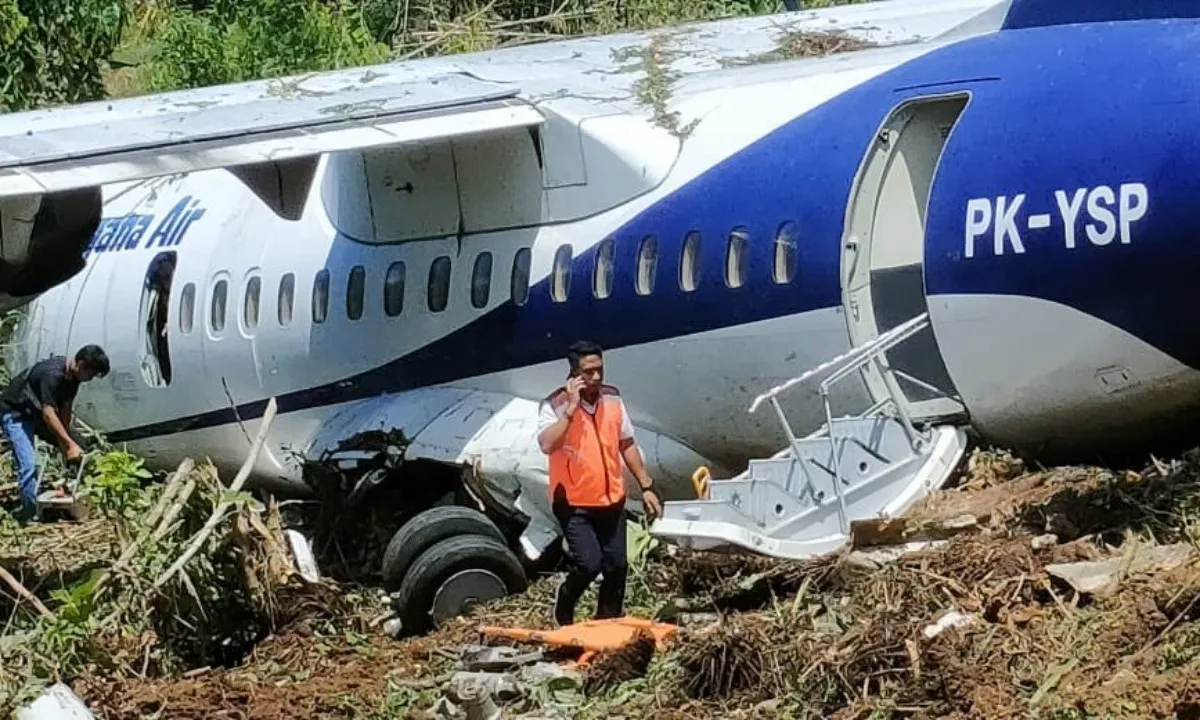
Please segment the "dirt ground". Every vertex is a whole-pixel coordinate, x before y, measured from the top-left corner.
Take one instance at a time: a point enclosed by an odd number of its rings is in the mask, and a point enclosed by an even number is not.
[[[633,581],[661,616],[679,620],[681,631],[666,650],[655,654],[643,676],[594,693],[528,691],[507,706],[505,717],[571,717],[1024,718],[1200,718],[1200,554],[1184,552],[1170,567],[1132,570],[1135,555],[1155,546],[1195,542],[1200,492],[1200,452],[1135,473],[1074,466],[1030,473],[1005,453],[973,454],[957,487],[933,495],[907,514],[900,542],[942,531],[936,544],[889,561],[879,557],[880,548],[863,548],[799,564],[725,555],[684,555],[659,545]],[[554,580],[546,577],[522,596],[506,598],[419,639],[392,640],[377,621],[382,605],[372,589],[340,587],[347,610],[303,617],[262,642],[237,668],[198,668],[181,677],[141,678],[135,672],[89,672],[67,680],[102,718],[418,718],[437,701],[462,646],[480,642],[479,624],[545,628]],[[47,553],[71,555],[71,541],[95,550],[97,527],[73,526],[58,545],[43,537],[21,550],[36,577],[51,578],[56,570]],[[1107,591],[1078,591],[1054,569],[1059,564],[1114,559],[1122,569]],[[12,558],[11,543],[0,556]]]

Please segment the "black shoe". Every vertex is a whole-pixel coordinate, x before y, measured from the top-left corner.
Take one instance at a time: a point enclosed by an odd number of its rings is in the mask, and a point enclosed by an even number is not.
[[[573,609],[565,607],[563,601],[562,590],[566,580],[559,584],[555,591],[553,611],[553,621],[555,628],[566,626],[574,623],[574,613]]]

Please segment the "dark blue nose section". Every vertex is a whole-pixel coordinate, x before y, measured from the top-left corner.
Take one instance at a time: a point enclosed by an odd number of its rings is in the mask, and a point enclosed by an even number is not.
[[[926,282],[929,295],[986,294],[1026,296],[1059,303],[1125,331],[1191,367],[1200,368],[1200,334],[1196,319],[1200,269],[1200,67],[1200,21],[1176,20],[1069,26],[998,34],[990,39],[1000,80],[979,84],[952,134],[938,170],[930,203],[926,253]]]
[[[1200,62],[1200,21],[1168,20],[1064,26],[1001,33],[962,45],[973,47],[980,77],[995,78],[970,84],[971,99],[950,136],[937,171],[929,203],[925,255],[925,281],[933,325],[948,368],[976,421],[1012,442],[1120,438],[1191,409],[1200,395],[1200,190]]]

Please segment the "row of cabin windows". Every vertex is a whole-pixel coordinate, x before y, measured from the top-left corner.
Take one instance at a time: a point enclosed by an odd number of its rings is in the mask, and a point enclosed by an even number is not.
[[[449,256],[439,256],[430,266],[427,288],[427,308],[433,312],[442,312],[448,305],[452,265]],[[404,260],[389,265],[384,278],[383,305],[387,317],[400,316],[404,306],[406,267]],[[471,305],[479,310],[487,306],[490,297],[493,261],[490,251],[477,256],[473,269],[470,293]],[[346,315],[351,321],[363,317],[365,303],[366,268],[360,265],[352,268],[349,274],[346,292]],[[262,287],[261,276],[247,278],[242,307],[242,325],[250,332],[258,327]],[[214,282],[209,312],[209,325],[213,333],[222,333],[227,322],[228,280],[223,278]],[[327,321],[329,306],[330,271],[322,268],[314,277],[312,295],[312,319],[317,325]],[[287,273],[281,277],[278,290],[277,321],[280,326],[289,326],[294,318],[295,274]],[[523,303],[528,294],[529,249],[521,249],[514,260],[512,287],[513,299]],[[181,333],[189,334],[194,326],[196,285],[188,282],[181,293],[179,320]]]
[[[777,284],[788,284],[794,279],[797,262],[797,235],[795,223],[788,220],[777,229],[773,250],[772,280]],[[747,280],[750,236],[746,228],[736,228],[729,234],[726,246],[724,278],[727,287],[732,289],[742,287]],[[640,295],[649,295],[654,292],[659,258],[658,239],[652,235],[644,238],[638,247],[634,290]],[[698,288],[700,275],[701,234],[693,230],[685,236],[679,259],[678,284],[683,292],[692,292]],[[614,246],[612,238],[600,243],[597,251],[592,282],[592,293],[598,299],[606,298],[612,293],[614,274]],[[571,276],[572,246],[562,244],[555,253],[551,277],[551,298],[557,302],[564,302],[569,295]]]
[[[789,284],[795,276],[797,257],[797,238],[795,224],[789,220],[780,226],[774,240],[772,279],[777,284]],[[727,288],[738,288],[746,283],[748,269],[749,233],[743,228],[735,228],[727,240],[724,278]],[[442,312],[448,305],[452,265],[449,256],[439,256],[430,265],[426,293],[426,305],[431,312]],[[635,289],[639,295],[649,295],[654,291],[659,255],[657,237],[647,235],[638,247]],[[701,236],[695,231],[686,234],[680,255],[678,275],[680,290],[693,292],[699,285]],[[383,300],[385,314],[390,317],[400,316],[404,306],[406,266],[404,261],[395,261],[388,267],[384,277]],[[614,247],[612,239],[602,241],[597,252],[593,277],[593,295],[599,299],[607,298],[612,293],[614,273]],[[476,257],[471,279],[470,298],[473,307],[480,310],[487,305],[491,290],[493,261],[491,252],[483,252]],[[555,253],[550,290],[553,301],[562,302],[568,297],[571,275],[572,246],[562,244]],[[360,264],[352,268],[348,278],[345,303],[347,318],[357,320],[363,316],[365,304],[366,268]],[[529,289],[530,249],[522,248],[515,255],[511,271],[510,296],[515,304],[522,305],[527,301]],[[258,327],[262,284],[261,277],[256,275],[247,279],[242,308],[242,324],[247,331]],[[330,274],[328,269],[322,269],[315,275],[312,293],[312,321],[318,325],[328,319]],[[223,333],[227,319],[228,279],[221,278],[213,286],[209,323],[213,333]],[[295,274],[287,273],[281,277],[278,289],[277,321],[280,326],[290,326],[294,316]],[[189,282],[180,294],[180,331],[186,335],[193,330],[196,285]]]

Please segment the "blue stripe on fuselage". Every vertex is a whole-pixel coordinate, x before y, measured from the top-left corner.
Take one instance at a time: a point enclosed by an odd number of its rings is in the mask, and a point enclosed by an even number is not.
[[[964,116],[995,130],[1040,112],[1045,122],[1057,114],[1087,112],[1089,103],[1103,98],[1102,85],[1048,94],[1050,106],[1034,109],[1013,101],[1022,89],[1043,82],[1042,73],[1071,77],[1070,63],[1088,62],[1098,35],[1126,48],[1119,61],[1144,73],[1155,65],[1155,55],[1128,54],[1128,47],[1150,48],[1166,34],[1177,39],[1195,23],[1133,23],[1117,26],[1075,26],[1000,33],[964,41],[923,56],[861,85],[790,122],[712,168],[630,220],[611,236],[616,240],[616,276],[612,296],[600,301],[590,296],[594,250],[574,258],[568,303],[551,303],[547,280],[533,286],[526,306],[503,305],[438,340],[388,364],[344,380],[277,397],[282,413],[428,386],[558,359],[567,345],[583,335],[611,349],[840,305],[840,240],[847,200],[860,159],[881,123],[895,106],[910,98],[968,89],[974,97]],[[1003,292],[1045,297],[1065,282],[1073,288],[1065,301],[1084,310],[1096,296],[1114,292],[1061,277],[1027,284],[1021,276],[979,275],[980,286],[961,285],[950,274],[930,279],[931,292]],[[770,268],[773,236],[781,221],[794,220],[799,230],[799,265],[796,279],[786,287],[772,284]],[[234,410],[228,409],[111,433],[117,442],[236,422]],[[724,285],[726,242],[730,230],[739,225],[750,230],[752,254],[747,285],[731,290]],[[693,229],[702,232],[702,283],[695,293],[682,293],[678,285],[678,259],[685,235]],[[647,234],[659,238],[659,264],[654,294],[644,297],[633,292],[637,247]],[[1014,180],[1008,175],[993,177],[987,165],[959,169],[958,178],[988,195],[1006,192]],[[962,238],[963,210],[939,205],[929,219],[935,230]],[[1047,188],[1058,185],[1053,176],[1039,171],[1035,163],[1016,162]],[[988,150],[994,154],[1027,157],[1022,147],[1002,144]],[[239,406],[241,418],[260,416],[266,400]],[[955,131],[950,148],[972,143],[971,130]],[[1086,136],[1068,147],[1085,147]]]

